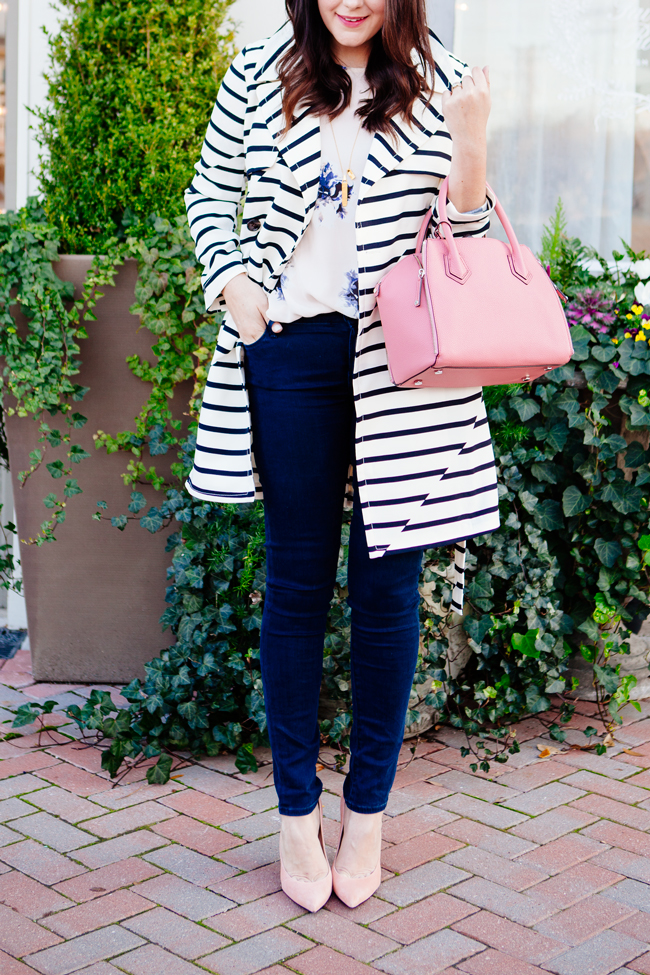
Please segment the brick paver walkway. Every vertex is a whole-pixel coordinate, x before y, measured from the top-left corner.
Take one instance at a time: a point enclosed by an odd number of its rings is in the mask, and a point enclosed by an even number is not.
[[[384,880],[376,896],[352,912],[334,898],[316,915],[305,914],[279,890],[276,797],[268,764],[253,775],[241,775],[226,754],[177,770],[167,786],[147,786],[142,769],[132,770],[116,789],[101,770],[99,751],[75,741],[74,728],[56,714],[57,730],[46,733],[28,727],[20,738],[0,741],[0,975],[118,975],[197,975],[205,971],[222,975],[366,975],[373,971],[402,975],[542,975],[650,974],[650,702],[643,702],[641,714],[632,709],[606,758],[569,746],[586,740],[575,730],[560,751],[540,760],[541,724],[533,718],[518,725],[522,751],[489,777],[471,775],[459,751],[463,736],[441,727],[435,741],[419,744],[414,760],[406,748],[385,819]],[[5,735],[17,707],[26,700],[56,698],[61,706],[89,695],[89,687],[34,684],[27,652],[22,651],[0,668],[0,725]],[[323,771],[326,841],[332,855],[337,841],[341,774]],[[592,705],[579,704],[575,728],[594,722]]]

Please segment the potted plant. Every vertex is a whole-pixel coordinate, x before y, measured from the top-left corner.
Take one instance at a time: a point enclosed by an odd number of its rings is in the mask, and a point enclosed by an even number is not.
[[[3,398],[34,668],[37,680],[125,680],[142,673],[143,663],[159,651],[168,555],[156,514],[139,519],[148,532],[126,522],[155,502],[157,491],[173,482],[173,449],[182,437],[194,385],[206,356],[201,326],[214,330],[214,323],[206,317],[184,217],[183,190],[189,182],[219,83],[233,55],[233,35],[223,21],[232,0],[186,0],[181,4],[143,0],[63,0],[67,17],[51,40],[47,106],[38,114],[41,157],[40,196],[17,213],[0,215],[0,353],[4,359]]]

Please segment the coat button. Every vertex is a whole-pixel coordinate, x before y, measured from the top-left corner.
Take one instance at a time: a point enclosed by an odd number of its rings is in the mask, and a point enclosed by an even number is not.
[[[247,229],[252,232],[255,232],[259,230],[261,226],[261,221],[254,219],[247,222]]]

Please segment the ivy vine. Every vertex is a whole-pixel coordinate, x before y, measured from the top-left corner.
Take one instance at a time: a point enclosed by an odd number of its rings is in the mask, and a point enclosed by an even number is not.
[[[633,689],[634,677],[621,677],[621,660],[629,650],[630,629],[648,610],[650,539],[647,488],[650,478],[650,452],[641,441],[650,424],[650,318],[645,301],[650,259],[627,248],[609,264],[563,232],[561,210],[546,235],[543,257],[556,283],[567,295],[575,352],[572,363],[530,386],[485,390],[497,459],[502,522],[500,530],[470,543],[466,617],[450,615],[451,585],[446,574],[448,552],[427,551],[421,581],[421,649],[408,723],[420,716],[414,705],[421,700],[469,736],[466,752],[484,771],[519,748],[513,726],[525,713],[540,716],[554,739],[562,741],[574,708],[575,678],[568,677],[571,661],[578,653],[591,664],[600,715],[611,737]],[[122,711],[98,691],[83,708],[68,711],[84,733],[104,746],[102,764],[115,776],[123,765],[158,758],[147,774],[150,781],[165,781],[179,748],[196,755],[232,749],[240,769],[255,769],[254,747],[268,742],[259,661],[259,630],[266,586],[262,506],[205,504],[188,496],[181,486],[191,466],[195,432],[178,430],[168,406],[180,383],[194,382],[189,411],[196,413],[219,323],[205,314],[191,241],[182,221],[152,220],[132,223],[121,244],[121,256],[140,261],[135,310],[156,338],[153,363],[130,359],[133,372],[154,386],[133,431],[98,432],[97,447],[131,454],[123,477],[133,488],[129,512],[112,515],[116,527],[126,529],[131,519],[150,531],[174,529],[168,540],[171,564],[163,623],[176,642],[145,667],[145,677],[122,690],[130,705]],[[343,518],[337,585],[327,625],[323,685],[336,713],[321,721],[322,741],[347,750],[350,732],[349,613],[346,601],[348,515]],[[154,457],[173,449],[177,455],[171,484],[158,477]],[[148,509],[138,487],[144,481],[159,487],[161,501]],[[472,654],[459,674],[453,660],[464,635]],[[60,353],[57,368],[75,396],[67,359]],[[16,724],[33,720],[37,704],[21,708]],[[34,236],[43,253],[53,240],[42,228]],[[597,733],[587,728],[586,748]],[[608,737],[594,747],[604,751]]]

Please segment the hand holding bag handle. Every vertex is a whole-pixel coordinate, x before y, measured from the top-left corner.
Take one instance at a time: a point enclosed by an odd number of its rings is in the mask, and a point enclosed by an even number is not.
[[[391,378],[396,385],[462,388],[529,381],[569,361],[573,351],[566,319],[555,287],[530,248],[520,244],[504,210],[490,186],[486,188],[494,201],[495,211],[506,232],[508,243],[490,237],[455,237],[447,213],[448,177],[441,182],[438,200],[439,221],[433,237],[426,237],[434,212],[428,211],[419,230],[414,254],[407,255],[386,274],[376,289]]]

